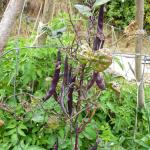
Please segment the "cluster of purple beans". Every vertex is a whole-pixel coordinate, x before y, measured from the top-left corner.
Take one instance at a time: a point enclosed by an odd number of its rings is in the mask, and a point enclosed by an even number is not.
[[[73,70],[68,63],[68,58],[66,55],[64,66],[63,80],[62,85],[61,94],[60,96],[58,100],[58,97],[57,99],[55,98],[62,106],[61,106],[64,112],[66,112],[66,110],[62,101],[61,100],[64,95],[62,95],[64,92],[65,87],[68,87],[67,93],[67,97],[68,113],[71,117],[72,112],[73,102],[73,97],[74,87],[76,79],[76,78],[75,74],[73,77],[72,72]],[[50,87],[46,95],[43,99],[45,101],[49,99],[49,98],[53,96],[56,97],[57,93],[56,89],[60,78],[61,62],[61,54],[60,50],[58,50],[57,57],[57,61],[55,67],[54,75],[52,80],[51,83]],[[103,79],[99,72],[93,72],[93,74],[90,81],[88,82],[87,86],[87,90],[88,90],[94,85],[95,81],[96,83],[99,88],[99,89],[104,90],[105,88],[105,84]]]

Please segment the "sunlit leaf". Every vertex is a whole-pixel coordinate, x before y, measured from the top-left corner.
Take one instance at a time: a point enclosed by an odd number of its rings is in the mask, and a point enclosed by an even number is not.
[[[74,5],[77,10],[83,15],[88,16],[86,17],[92,16],[91,10],[88,6],[76,4],[77,5]]]
[[[110,1],[111,0],[96,0],[96,1],[93,6],[94,8],[104,4]]]

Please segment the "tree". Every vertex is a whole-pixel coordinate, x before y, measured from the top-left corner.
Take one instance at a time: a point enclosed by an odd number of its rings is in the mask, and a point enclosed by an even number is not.
[[[13,25],[15,22],[18,15],[20,14],[24,4],[25,0],[10,0],[5,11],[2,19],[0,23],[0,54],[1,54],[4,48],[4,47],[6,44],[12,29]]]

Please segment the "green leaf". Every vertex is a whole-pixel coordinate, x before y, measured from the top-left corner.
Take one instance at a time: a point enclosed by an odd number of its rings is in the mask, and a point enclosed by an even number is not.
[[[33,146],[35,145],[31,146],[30,146],[24,150],[45,150],[45,149],[38,146]]]
[[[94,129],[90,126],[88,126],[87,128],[86,126],[85,132],[84,130],[83,134],[87,139],[92,140],[96,139],[96,133]]]
[[[113,104],[112,103],[108,101],[106,104],[111,111],[115,112],[115,108]]]
[[[16,133],[16,128],[10,130],[9,131],[4,133],[5,136],[8,136],[13,134]]]
[[[96,1],[93,6],[94,8],[104,4],[110,1],[111,0],[96,0]]]
[[[25,137],[26,136],[24,132],[24,131],[19,128],[18,129],[18,134]]]
[[[0,150],[9,150],[11,146],[10,147],[9,142],[5,143],[7,142],[3,143],[0,143]],[[8,147],[8,145],[9,145],[9,146]]]
[[[92,9],[88,7],[88,6],[76,4],[77,5],[74,5],[77,10],[83,15],[88,16],[86,17],[92,16],[91,10]]]
[[[135,144],[136,143],[144,148],[149,149],[150,149],[150,146],[145,143],[144,142],[139,140],[135,140]]]
[[[56,139],[55,135],[52,134],[48,136],[47,143],[52,147],[53,147],[56,141]]]
[[[116,145],[112,147],[112,150],[125,150],[122,146],[118,145]]]
[[[7,129],[11,129],[16,128],[16,124],[10,124],[5,128]]]
[[[18,137],[17,134],[13,134],[11,137],[11,142],[14,144],[12,145],[16,145],[18,141]]]
[[[24,124],[20,124],[19,127],[21,129],[23,129],[28,130],[26,126]]]
[[[38,112],[37,112],[33,115],[32,119],[34,122],[38,122],[39,123],[44,121],[44,114],[42,114]]]
[[[69,139],[65,140],[64,139],[60,139],[59,142],[61,145],[61,149],[65,149],[66,150],[70,144],[70,140]]]

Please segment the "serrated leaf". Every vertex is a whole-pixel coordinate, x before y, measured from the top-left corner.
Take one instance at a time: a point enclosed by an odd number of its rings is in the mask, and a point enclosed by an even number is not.
[[[24,129],[27,130],[27,128],[24,124],[20,124],[19,127],[20,129]]]
[[[76,5],[73,6],[83,15],[87,16],[88,17],[92,16],[91,10],[92,9],[88,7],[88,6],[76,4]]]
[[[26,136],[24,132],[24,131],[19,128],[18,127],[18,131],[17,129],[19,135],[26,137],[24,136]]]
[[[96,0],[96,1],[93,6],[94,8],[102,5],[110,1],[111,0]]]
[[[15,133],[16,133],[16,128],[14,128],[10,130],[3,135],[7,136],[11,135]]]

